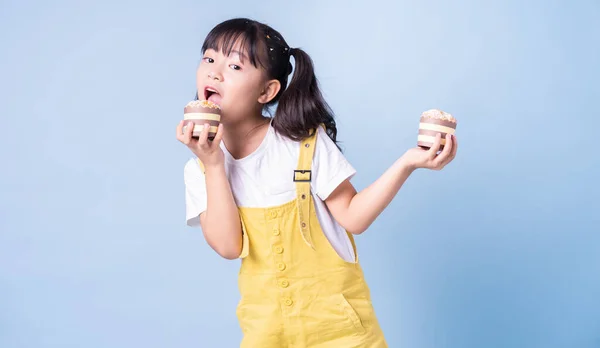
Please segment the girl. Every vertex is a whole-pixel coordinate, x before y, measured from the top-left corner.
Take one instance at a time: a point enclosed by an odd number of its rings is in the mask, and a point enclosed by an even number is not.
[[[365,231],[393,198],[410,174],[418,168],[441,169],[453,159],[457,149],[454,137],[448,137],[443,152],[414,148],[407,151],[374,183],[358,194],[350,181],[355,172],[336,145],[337,130],[332,112],[321,95],[310,58],[303,50],[289,46],[278,31],[262,23],[243,18],[229,20],[217,25],[208,35],[202,47],[204,57],[197,70],[197,98],[207,99],[221,106],[222,116],[214,141],[207,140],[209,126],[205,125],[200,138],[192,138],[193,125],[183,132],[183,120],[177,127],[177,139],[186,145],[196,157],[187,162],[184,169],[187,225],[200,226],[208,243],[218,254],[227,259],[242,258],[239,280],[241,299],[236,309],[243,335],[241,347],[387,347],[373,309],[369,291],[359,264],[353,237]],[[263,116],[263,110],[278,103],[274,117]],[[440,135],[431,149],[439,149]],[[293,75],[288,87],[288,77],[293,71]],[[291,56],[296,64],[292,70]]]

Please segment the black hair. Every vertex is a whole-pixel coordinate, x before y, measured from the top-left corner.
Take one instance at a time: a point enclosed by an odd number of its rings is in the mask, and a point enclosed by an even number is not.
[[[273,126],[277,132],[293,140],[300,141],[312,135],[311,131],[324,124],[328,136],[337,144],[337,129],[332,110],[326,102],[320,90],[318,81],[315,75],[312,60],[308,54],[299,48],[291,48],[285,41],[280,33],[267,25],[247,18],[235,18],[223,22],[214,27],[207,36],[202,46],[202,54],[208,49],[219,51],[226,55],[230,54],[236,43],[240,43],[252,65],[264,68],[269,79],[276,79],[281,83],[281,88],[277,95],[264,108],[268,108],[277,105],[273,122]],[[294,57],[295,64],[294,70],[290,61],[290,57]],[[288,87],[288,77],[293,71],[294,73]]]

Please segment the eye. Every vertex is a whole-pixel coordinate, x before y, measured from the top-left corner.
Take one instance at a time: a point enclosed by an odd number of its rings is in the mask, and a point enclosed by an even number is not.
[[[209,57],[204,57],[203,60],[208,63],[214,63],[214,59]]]
[[[235,70],[241,70],[241,67],[237,65],[233,64],[231,64],[230,67]]]

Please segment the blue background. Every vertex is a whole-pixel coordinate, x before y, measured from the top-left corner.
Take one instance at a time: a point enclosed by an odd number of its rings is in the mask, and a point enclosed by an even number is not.
[[[326,97],[338,115],[339,136],[346,155],[359,172],[352,183],[362,190],[416,142],[419,113],[436,106],[458,117],[459,152],[455,161],[441,172],[417,170],[384,213],[358,241],[360,255],[389,347],[562,347],[577,348],[600,347],[600,157],[597,152],[599,121],[600,3],[596,1],[402,1],[336,2],[230,1],[226,3],[190,1],[150,2],[120,0],[103,2],[3,0],[0,5],[0,294],[0,347],[236,347],[241,336],[235,316],[238,262],[221,259],[206,245],[200,230],[184,226],[183,164],[192,154],[174,138],[184,105],[194,95],[195,73],[204,36],[216,23],[234,16],[248,16],[274,25],[294,48],[300,46],[312,55]]]

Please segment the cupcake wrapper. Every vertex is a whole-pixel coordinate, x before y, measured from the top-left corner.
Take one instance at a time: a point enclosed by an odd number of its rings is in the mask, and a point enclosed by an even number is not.
[[[417,142],[417,145],[424,148],[429,148],[434,144],[437,133],[441,134],[441,138],[440,146],[439,150],[441,151],[446,143],[446,135],[449,134],[454,135],[456,128],[456,123],[445,120],[428,118],[423,118],[422,116],[419,126],[419,130]]]

